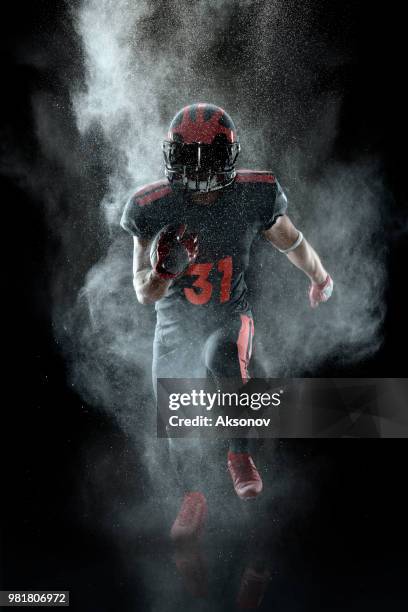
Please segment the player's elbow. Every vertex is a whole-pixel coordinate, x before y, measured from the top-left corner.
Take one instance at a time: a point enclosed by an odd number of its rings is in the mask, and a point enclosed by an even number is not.
[[[154,303],[154,299],[148,294],[144,291],[142,287],[134,280],[133,282],[133,286],[135,291],[136,297],[138,302],[143,305],[150,305]]]
[[[136,293],[136,296],[139,303],[143,305],[150,305],[154,303],[154,300],[150,297],[149,296],[138,293]]]

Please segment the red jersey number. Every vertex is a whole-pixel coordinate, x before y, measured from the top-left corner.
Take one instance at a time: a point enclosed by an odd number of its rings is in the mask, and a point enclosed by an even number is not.
[[[186,273],[192,276],[197,276],[190,288],[184,288],[184,293],[186,297],[192,304],[199,305],[206,304],[211,298],[213,290],[213,284],[207,279],[214,265],[213,263],[200,263],[198,264],[192,264],[189,268]],[[217,270],[222,274],[220,288],[220,303],[227,302],[230,298],[232,274],[232,257],[229,256],[217,262]]]

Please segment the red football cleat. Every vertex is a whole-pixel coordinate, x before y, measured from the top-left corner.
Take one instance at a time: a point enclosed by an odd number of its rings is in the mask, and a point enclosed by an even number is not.
[[[235,453],[230,451],[228,454],[228,469],[232,478],[235,491],[240,498],[244,500],[257,496],[261,493],[263,487],[261,477],[249,453]]]
[[[268,568],[264,568],[260,571],[248,566],[242,576],[237,601],[237,606],[242,609],[256,609],[261,605],[262,601],[268,587],[271,576],[270,572]]]
[[[202,532],[207,516],[207,505],[205,497],[201,492],[190,492],[185,495],[180,509],[171,529],[170,535],[173,542],[193,541],[198,539]]]

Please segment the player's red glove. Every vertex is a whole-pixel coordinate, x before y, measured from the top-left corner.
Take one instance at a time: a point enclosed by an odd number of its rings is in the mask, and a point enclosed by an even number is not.
[[[333,281],[328,274],[326,279],[323,283],[317,284],[318,283],[313,283],[310,285],[309,294],[310,303],[312,308],[316,308],[320,303],[325,302],[331,297],[333,290]]]
[[[172,279],[182,275],[191,263],[193,263],[198,254],[198,235],[191,233],[187,233],[185,223],[178,225],[169,225],[161,229],[152,242],[150,253],[150,259],[152,267],[158,276],[164,279]]]

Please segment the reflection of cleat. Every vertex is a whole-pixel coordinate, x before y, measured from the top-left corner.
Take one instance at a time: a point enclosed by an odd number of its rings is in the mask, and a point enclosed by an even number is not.
[[[237,606],[242,609],[255,609],[260,606],[269,584],[270,578],[270,572],[268,568],[259,571],[251,567],[247,567],[242,575],[237,600]]]
[[[176,542],[183,542],[193,541],[199,538],[202,532],[207,516],[207,505],[205,497],[201,492],[190,492],[185,495],[180,509],[171,529],[170,535],[172,540]]]
[[[228,469],[230,473],[236,493],[240,498],[245,500],[256,496],[261,493],[263,487],[261,477],[249,453],[235,453],[230,451],[228,454]]]
[[[174,558],[177,569],[179,573],[182,577],[185,585],[189,592],[196,597],[203,598],[207,596],[208,589],[207,582],[207,567],[201,551],[197,542],[190,545],[183,545],[177,544]]]

